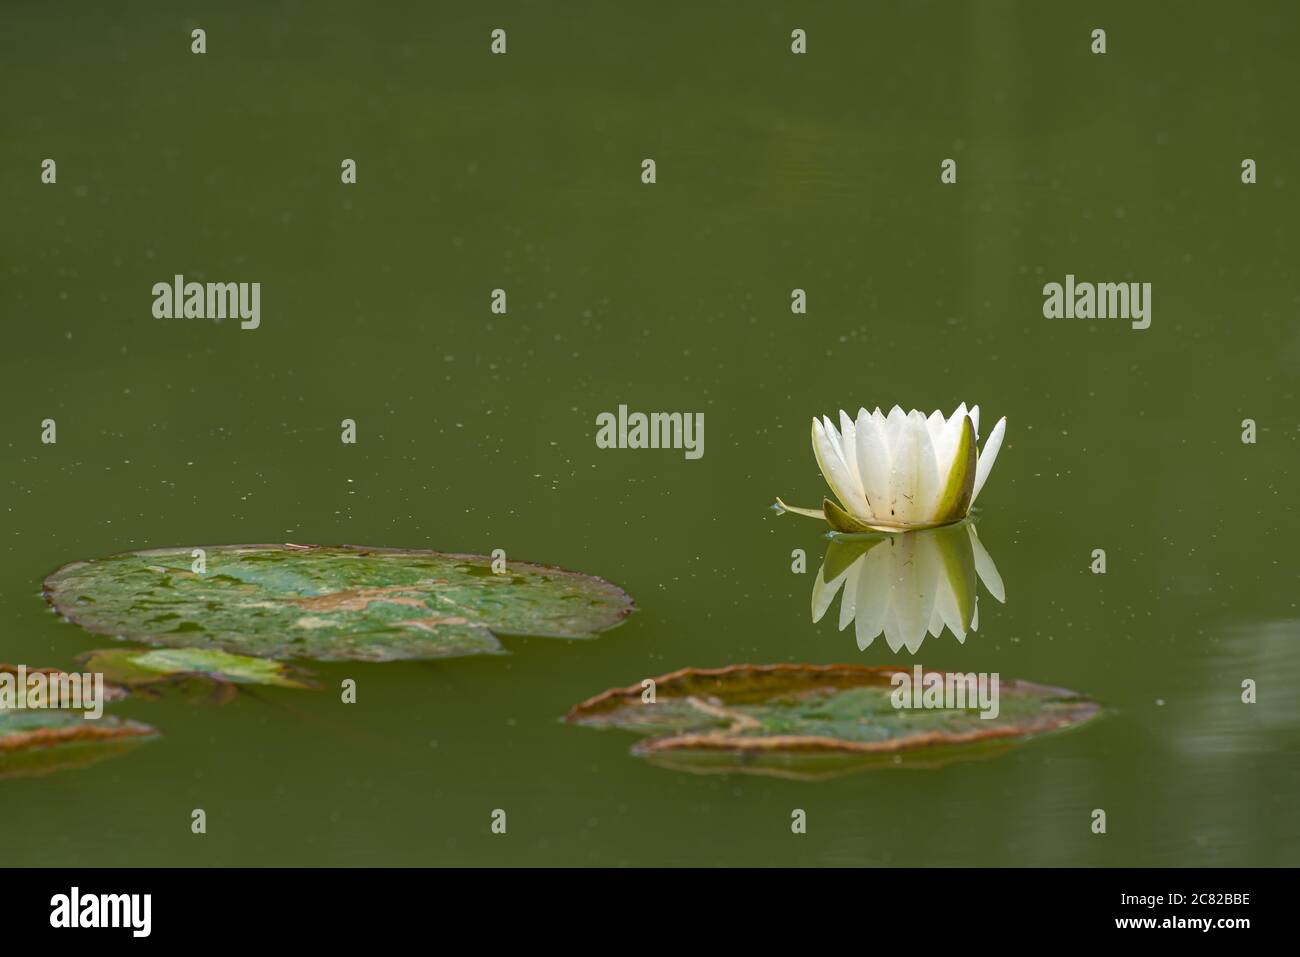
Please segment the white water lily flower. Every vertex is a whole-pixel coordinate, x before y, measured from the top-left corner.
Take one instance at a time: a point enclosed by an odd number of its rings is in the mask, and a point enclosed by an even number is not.
[[[882,633],[892,652],[905,647],[914,655],[928,635],[937,638],[946,627],[963,643],[968,633],[979,629],[977,581],[1000,603],[1006,603],[1005,587],[992,559],[978,538],[974,523],[958,526],[870,538],[836,539],[829,547],[812,589],[812,619],[818,623],[826,614],[837,595],[841,595],[838,624],[841,631],[853,623],[859,648],[864,650]]]
[[[826,519],[837,532],[885,531],[894,532],[931,528],[964,519],[988,478],[1005,435],[1005,416],[996,423],[982,449],[978,449],[979,407],[961,404],[948,419],[937,410],[927,416],[916,409],[906,413],[896,404],[887,415],[862,409],[855,420],[842,410],[838,429],[828,416],[812,421],[812,444],[821,471],[840,504],[825,499],[821,510],[794,508],[777,499],[780,509]]]

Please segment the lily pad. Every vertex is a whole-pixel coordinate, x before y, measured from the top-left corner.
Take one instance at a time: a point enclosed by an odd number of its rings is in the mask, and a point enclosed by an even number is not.
[[[297,677],[283,663],[269,659],[237,655],[210,649],[164,648],[151,650],[111,649],[92,652],[80,656],[79,660],[87,671],[105,674],[105,680],[133,690],[190,678],[203,678],[222,683],[265,685],[301,689],[313,687]]]
[[[588,639],[620,623],[634,605],[622,589],[597,577],[531,563],[510,561],[507,574],[494,574],[488,556],[383,548],[265,544],[204,547],[207,568],[200,574],[191,569],[193,547],[134,552],[67,565],[45,579],[45,597],[59,613],[92,632],[163,647],[207,649],[260,658],[382,661],[502,653],[497,634]]]
[[[739,665],[716,669],[682,669],[655,679],[655,703],[643,702],[643,684],[609,690],[572,708],[565,720],[586,726],[623,728],[651,736],[632,750],[666,764],[703,770],[781,774],[804,777],[875,764],[936,764],[1037,735],[1082,724],[1098,714],[1100,705],[1075,692],[1019,680],[1000,680],[997,716],[982,717],[979,706],[944,708],[894,707],[895,674],[915,675],[909,668],[844,665]],[[925,680],[950,678],[945,672],[924,671]]]
[[[22,666],[6,663],[0,663],[0,675],[7,674],[20,681],[20,675],[25,675],[29,682],[32,675],[43,674],[49,679],[56,679],[68,673],[64,670],[52,668],[39,668]],[[129,690],[123,685],[114,682],[106,675],[102,689],[103,701],[105,703],[123,699],[129,696]],[[0,714],[6,713],[1,708]],[[95,670],[91,669],[92,675]]]
[[[802,781],[820,781],[866,770],[883,769],[933,770],[957,763],[989,760],[1011,751],[1012,743],[988,741],[959,746],[894,752],[866,753],[839,752],[797,753],[771,752],[737,752],[690,749],[654,751],[641,756],[656,767],[702,775],[746,774]]]
[[[124,752],[142,741],[158,736],[157,730],[140,722],[105,715],[93,720],[86,719],[82,712],[55,710],[0,710],[0,778],[40,775],[74,767],[81,767]]]

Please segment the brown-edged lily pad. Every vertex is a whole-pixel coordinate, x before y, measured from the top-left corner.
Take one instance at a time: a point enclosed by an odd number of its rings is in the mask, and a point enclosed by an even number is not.
[[[69,564],[45,580],[45,596],[59,613],[92,632],[164,647],[209,649],[260,658],[380,661],[500,653],[499,634],[587,639],[622,622],[633,602],[620,588],[599,578],[543,565],[511,561],[505,574],[495,574],[489,556],[353,546],[235,545],[204,547],[204,570],[194,571],[193,547],[148,550]]]
[[[8,678],[0,677],[0,681],[7,689],[16,693],[16,685],[20,682],[26,682],[30,688],[34,676],[42,675],[48,687],[58,688],[64,683],[65,677],[69,679],[75,674],[81,675],[81,684],[84,688],[87,673],[93,677],[95,669],[70,673],[60,669],[29,667],[0,662],[0,676],[8,676]],[[105,676],[101,690],[104,703],[120,700],[129,696],[129,689]],[[4,705],[7,701],[6,695],[0,691],[0,713],[4,712]]]
[[[152,726],[104,714],[97,718],[87,718],[84,711],[50,708],[0,707],[0,778],[39,775],[65,769],[84,766],[121,753],[159,734]],[[125,695],[121,688],[104,685],[104,700],[114,700]],[[23,669],[28,677],[40,673],[48,677],[62,674],[56,669]],[[20,672],[16,665],[0,665],[0,672],[16,677]]]
[[[107,716],[87,721],[80,712],[60,711],[0,711],[0,778],[34,776],[90,765],[104,759],[122,754],[159,733],[150,726],[136,721]]]
[[[914,707],[915,701],[903,695],[902,675],[911,683],[917,672],[910,668],[845,665],[741,665],[715,669],[683,669],[654,679],[654,701],[650,704],[644,683],[609,690],[572,708],[565,720],[586,726],[624,728],[650,736],[632,750],[667,765],[688,770],[761,773],[810,778],[874,765],[933,766],[962,757],[974,757],[1025,738],[1081,724],[1098,715],[1100,705],[1073,691],[1017,680],[999,680],[996,714],[973,698],[967,707]],[[922,682],[958,687],[968,676],[922,670]]]

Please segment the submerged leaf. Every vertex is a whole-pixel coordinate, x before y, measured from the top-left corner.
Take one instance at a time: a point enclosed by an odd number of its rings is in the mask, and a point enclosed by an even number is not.
[[[258,684],[300,689],[311,688],[311,684],[295,677],[283,663],[269,659],[230,654],[219,650],[176,648],[150,650],[110,649],[87,653],[79,659],[89,671],[103,673],[107,680],[131,689],[196,677],[235,684]]]
[[[102,692],[104,703],[123,699],[129,696],[129,690],[124,686],[105,676]],[[23,670],[30,684],[31,676],[39,674],[44,675],[51,684],[65,675],[72,676],[63,669],[24,667]],[[0,675],[12,675],[11,681],[16,682],[20,674],[20,666],[7,663],[0,663]],[[84,677],[81,686],[86,688]],[[95,669],[91,669],[92,676]]]
[[[352,546],[240,545],[206,547],[206,573],[191,571],[191,547],[134,552],[67,565],[45,579],[45,595],[57,612],[93,632],[165,647],[210,649],[262,658],[378,661],[500,653],[496,634],[589,638],[620,623],[632,608],[632,600],[615,585],[593,576],[525,562],[511,562],[507,574],[493,574],[489,556]]]
[[[157,730],[142,723],[106,715],[96,719],[87,719],[81,711],[44,709],[38,710],[0,709],[0,778],[38,775],[69,768],[81,767],[120,753],[147,739],[157,736]]]
[[[1098,714],[1098,704],[1072,691],[1016,680],[999,682],[997,715],[985,719],[975,701],[968,707],[936,708],[895,707],[895,675],[915,675],[911,668],[780,664],[776,665],[734,665],[718,669],[683,669],[655,679],[655,702],[645,703],[643,685],[612,689],[574,707],[565,720],[587,726],[624,728],[649,735],[633,752],[694,769],[815,776],[826,769],[842,770],[882,763],[882,758],[920,758],[928,765],[979,753],[988,747],[1083,723]],[[955,681],[960,675],[923,671],[924,680]]]
[[[983,761],[997,757],[1011,750],[1014,745],[1003,741],[985,741],[972,744],[892,752],[741,752],[693,749],[667,750],[640,753],[648,762],[660,768],[704,775],[748,774],[802,781],[820,781],[851,773],[884,768],[918,770],[933,770],[960,762]]]

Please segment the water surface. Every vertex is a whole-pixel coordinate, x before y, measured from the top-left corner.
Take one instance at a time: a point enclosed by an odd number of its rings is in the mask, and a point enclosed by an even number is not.
[[[134,548],[234,542],[343,542],[511,555],[604,575],[637,598],[634,618],[595,642],[508,638],[509,657],[317,668],[326,687],[354,677],[359,700],[270,688],[217,709],[186,700],[126,703],[115,710],[163,728],[161,740],[83,770],[0,781],[6,861],[19,864],[925,864],[1230,865],[1300,863],[1300,638],[1295,543],[1297,307],[1296,15],[1289,5],[1144,7],[1013,4],[596,4],[370,8],[343,4],[228,4],[195,16],[159,2],[110,8],[9,3],[0,35],[5,137],[0,154],[0,307],[7,341],[0,355],[0,660],[59,667],[103,643],[46,611],[39,582],[62,563]],[[572,703],[682,666],[781,661],[895,664],[989,672],[1086,691],[1110,709],[1106,719],[993,757],[929,770],[876,770],[820,782],[694,775],[654,767],[627,754],[634,738],[560,724]],[[824,542],[817,524],[767,510],[774,496],[815,503],[824,491],[807,439],[810,416],[865,404],[950,409],[963,400],[1010,419],[1008,439],[980,502],[979,534],[1005,584],[1006,604],[981,596],[978,632],[927,638],[915,655],[811,619],[810,596]],[[263,283],[261,328],[152,318],[150,287],[174,276]],[[1153,282],[1153,325],[1043,319],[1041,287],[1070,273],[1084,280]],[[618,408],[706,413],[706,455],[596,449],[595,416]],[[509,54],[489,56],[488,32],[508,28]],[[1110,53],[1089,54],[1088,32],[1106,27]],[[959,160],[958,185],[939,185],[942,158]],[[809,31],[809,55],[788,53],[794,26]],[[40,185],[39,162],[58,158],[58,185]],[[189,54],[192,27],[208,29],[208,54]],[[808,290],[809,315],[790,315],[792,288]],[[342,158],[358,160],[358,185],[338,183]],[[489,833],[492,809],[508,810],[509,834]],[[1257,186],[1238,180],[1245,156],[1260,163]],[[495,287],[508,289],[508,315],[488,312]],[[658,183],[639,183],[642,158],[658,160]],[[791,809],[808,811],[808,834],[790,834]],[[189,834],[194,807],[207,810],[208,835]],[[1259,704],[1239,703],[1243,679],[1259,682]],[[358,422],[358,444],[339,443],[341,419]],[[57,419],[57,445],[39,443],[42,419]],[[1108,834],[1090,833],[1092,809],[1107,810]],[[1107,551],[1107,575],[1088,571],[1095,548]],[[808,552],[808,573],[791,574],[793,549]],[[1259,423],[1257,444],[1239,440],[1246,417]]]

